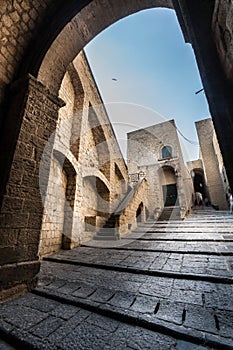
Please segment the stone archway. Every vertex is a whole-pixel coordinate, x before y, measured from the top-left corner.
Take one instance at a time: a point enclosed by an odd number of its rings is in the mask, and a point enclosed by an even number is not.
[[[175,9],[186,41],[192,43],[203,82],[223,156],[230,184],[233,188],[233,146],[232,142],[233,126],[232,120],[233,110],[232,93],[233,77],[226,75],[225,63],[221,63],[219,56],[219,44],[217,49],[217,40],[222,41],[217,36],[213,36],[213,20],[214,8],[218,1],[186,0],[152,0],[138,1],[130,0],[122,1],[84,0],[78,1],[72,0],[68,2],[64,0],[41,2],[37,0],[31,8],[33,18],[31,26],[19,24],[15,31],[11,34],[15,44],[9,51],[7,59],[1,55],[2,70],[4,70],[3,78],[0,83],[1,114],[5,118],[1,122],[0,149],[4,149],[1,153],[0,166],[2,170],[1,183],[1,218],[3,232],[0,253],[3,276],[19,276],[6,279],[2,288],[13,288],[19,283],[29,284],[35,275],[39,268],[37,252],[43,212],[39,187],[39,164],[42,153],[49,136],[55,129],[59,110],[63,105],[63,101],[58,98],[58,93],[64,73],[77,54],[92,38],[109,25],[128,15],[147,8],[156,7],[166,7]],[[9,235],[20,235],[22,245],[12,246],[9,242]],[[2,0],[1,12],[9,8],[10,1]],[[19,18],[29,11],[30,7],[26,10],[17,10]],[[28,235],[34,239],[29,249]],[[20,232],[14,230],[16,221]],[[4,18],[3,24],[7,30],[7,22]],[[21,267],[16,266],[20,256]],[[23,45],[18,45],[18,40],[23,41]],[[45,175],[45,191],[47,181]]]
[[[40,235],[40,239],[39,252],[40,256],[48,255],[60,249],[71,249],[73,218],[76,183],[76,172],[73,166],[67,158],[60,152],[55,150],[53,153],[53,157],[51,161],[51,166],[49,178],[49,190],[46,194],[44,205],[44,210],[42,222],[42,227]]]
[[[93,234],[104,224],[109,216],[110,212],[110,191],[105,182],[101,178],[97,176],[92,175],[90,176],[85,176],[83,179],[83,194],[82,211],[83,221],[85,224],[84,231],[85,229],[85,237],[84,234],[81,238],[81,241],[85,241],[89,240],[93,238]]]
[[[136,213],[136,218],[137,222],[141,222],[144,221],[143,214],[144,207],[143,202],[141,202],[138,207]]]
[[[207,187],[204,173],[203,169],[193,169],[192,172],[193,184],[194,188],[194,192],[200,192],[202,195],[203,199],[208,198],[206,199],[210,200],[208,191]]]

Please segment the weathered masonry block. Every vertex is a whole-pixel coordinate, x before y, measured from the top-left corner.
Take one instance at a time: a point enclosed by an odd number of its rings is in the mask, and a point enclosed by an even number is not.
[[[43,210],[41,195],[46,191],[48,173],[49,169],[49,153],[48,156],[48,165],[43,168],[42,176],[40,173],[40,162],[43,151],[49,137],[55,129],[59,108],[64,104],[62,100],[53,95],[40,83],[33,77],[30,76],[20,86],[19,96],[22,97],[22,89],[24,89],[24,100],[22,106],[22,111],[18,111],[19,118],[22,112],[22,121],[6,190],[1,211],[0,222],[1,237],[0,246],[0,270],[1,290],[10,289],[19,292],[28,288],[33,284],[33,280],[39,270],[38,251],[39,238],[41,226]],[[2,297],[6,297],[6,292],[4,292]]]
[[[233,77],[233,2],[229,0],[228,1],[224,0],[215,0],[215,8],[212,25],[213,30],[215,38],[217,49],[226,74],[227,78],[232,81]]]

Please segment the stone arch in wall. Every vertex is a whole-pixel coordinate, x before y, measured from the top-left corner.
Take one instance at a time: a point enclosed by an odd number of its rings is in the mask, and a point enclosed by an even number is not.
[[[89,105],[88,117],[91,134],[93,141],[93,146],[92,144],[93,151],[96,155],[97,156],[98,164],[97,163],[98,168],[104,175],[109,181],[110,179],[110,153],[105,133],[104,128],[105,126],[101,124],[95,111],[95,108],[101,108],[98,106],[93,106]]]
[[[162,203],[164,207],[174,206],[178,206],[179,204],[179,200],[177,183],[177,179],[175,171],[173,167],[165,165],[161,167],[158,171],[159,179],[161,194]]]
[[[70,148],[76,159],[78,159],[80,140],[81,125],[83,104],[84,98],[84,93],[78,74],[75,70],[72,64],[71,64],[63,77],[59,91],[59,96],[64,102],[64,106],[59,110],[56,130],[55,141],[55,148],[64,148],[64,153],[69,152]],[[79,109],[79,112],[76,111]]]
[[[72,123],[70,143],[70,149],[73,154],[78,161],[79,155],[80,144],[81,134],[81,125],[83,112],[84,100],[84,89],[83,87],[77,71],[72,63],[69,64],[67,71],[69,75],[74,89],[75,97],[73,109],[73,113],[71,117],[72,119]]]
[[[76,172],[70,161],[60,151],[54,150],[53,153],[53,157],[51,161],[51,166],[49,178],[49,189],[46,195],[44,206],[44,210],[40,240],[39,252],[40,256],[48,255],[60,249],[70,249],[72,240],[72,235],[73,219],[76,185]]]
[[[85,230],[91,232],[95,232],[97,228],[101,226],[105,222],[108,217],[110,213],[110,191],[106,184],[97,176],[92,175],[83,177],[83,207],[85,207],[85,215],[84,219],[85,225]],[[88,238],[92,238],[91,236]]]
[[[193,181],[194,192],[200,192],[202,195],[203,199],[207,198],[209,201],[210,199],[208,191],[208,188],[206,183],[205,176],[203,169],[199,168],[194,168],[193,170],[192,168],[191,174]]]
[[[144,206],[143,202],[141,202],[138,207],[136,213],[136,218],[137,222],[141,222],[144,221],[143,218],[144,220],[143,216]]]
[[[63,6],[68,8],[69,13],[64,16],[64,13],[60,14],[62,23],[66,22],[66,25],[62,28],[55,28],[60,31],[56,38],[52,42],[50,37],[50,45],[47,44],[47,48],[43,47],[44,51],[44,56],[42,61],[35,64],[33,68],[33,74],[38,75],[38,79],[46,86],[52,90],[56,89],[56,85],[59,87],[60,74],[65,75],[62,71],[77,55],[87,43],[103,30],[122,18],[145,9],[154,8],[159,8],[163,7],[168,8],[173,8],[173,4],[171,0],[148,0],[136,2],[132,0],[128,0],[123,3],[112,0],[105,2],[100,0],[96,1],[85,1],[86,5],[85,7],[81,8],[80,4],[75,4],[72,2],[67,6],[65,3]],[[53,85],[51,88],[51,78],[53,78],[56,72],[56,83],[55,80]],[[63,50],[63,55],[56,55],[59,51]],[[62,24],[58,21],[58,26]]]
[[[126,191],[126,189],[127,183],[119,167],[115,161],[114,166],[114,174],[115,192],[115,196],[119,198],[120,200],[121,195],[123,195]]]

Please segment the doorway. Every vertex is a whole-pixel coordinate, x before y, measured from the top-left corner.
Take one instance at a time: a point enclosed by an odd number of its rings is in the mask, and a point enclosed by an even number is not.
[[[163,192],[164,208],[165,207],[178,205],[178,201],[177,188],[176,184],[171,184],[167,185],[164,185],[162,186]]]

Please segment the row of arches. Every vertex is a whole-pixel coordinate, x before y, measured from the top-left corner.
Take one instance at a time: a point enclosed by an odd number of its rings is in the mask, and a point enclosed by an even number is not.
[[[90,239],[90,235],[84,236],[85,231],[93,232],[96,228],[96,217],[108,217],[110,210],[110,192],[109,185],[100,172],[96,171],[95,174],[82,176],[77,172],[77,168],[65,155],[55,149],[51,161],[49,180],[49,187],[44,199],[44,211],[40,236],[39,255],[43,256],[62,249],[70,249],[78,245],[80,241]],[[85,223],[90,222],[89,218],[93,218],[91,222],[91,227],[86,228]],[[80,194],[80,178],[82,182],[82,188]]]

